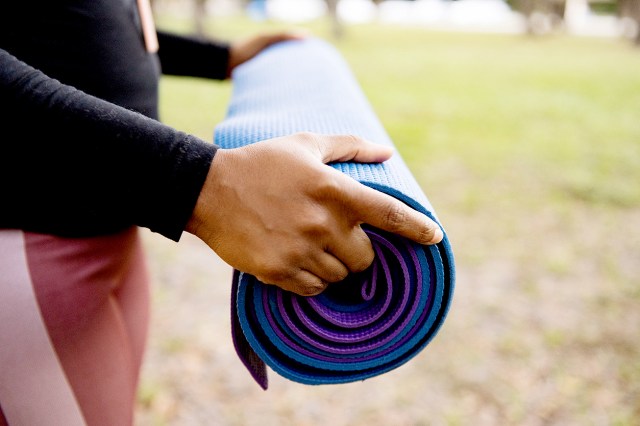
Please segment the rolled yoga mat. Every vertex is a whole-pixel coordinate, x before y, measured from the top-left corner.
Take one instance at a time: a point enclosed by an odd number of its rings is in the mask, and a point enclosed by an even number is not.
[[[319,296],[303,297],[260,282],[250,274],[234,271],[232,294],[232,331],[236,351],[257,382],[266,390],[268,384],[266,365],[281,375],[293,381],[308,384],[335,384],[362,380],[385,373],[407,362],[424,348],[436,334],[445,319],[454,291],[454,261],[447,234],[438,245],[427,246],[363,225],[371,240],[376,256],[373,265],[365,272],[352,275],[342,282],[333,284]],[[327,134],[353,134],[380,144],[393,145],[343,58],[333,46],[318,38],[276,44],[236,69],[233,74],[234,89],[226,118],[215,128],[215,143],[224,148],[235,148],[263,140],[303,131]],[[337,163],[330,165],[360,182],[397,198],[439,223],[432,206],[397,151],[391,159],[381,164]]]

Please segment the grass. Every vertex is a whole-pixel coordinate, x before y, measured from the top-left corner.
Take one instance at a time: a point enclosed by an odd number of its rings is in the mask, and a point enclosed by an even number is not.
[[[558,35],[535,39],[511,35],[447,33],[387,26],[367,25],[349,27],[343,40],[330,39],[328,22],[310,23],[314,34],[331,40],[344,55],[397,148],[429,196],[449,234],[456,254],[458,280],[454,305],[441,333],[422,355],[397,371],[364,383],[328,388],[303,387],[272,377],[272,389],[266,393],[257,392],[232,353],[225,320],[228,270],[197,242],[188,239],[175,247],[149,234],[148,243],[157,288],[151,345],[142,384],[139,424],[388,425],[441,425],[636,424],[640,414],[640,349],[637,344],[640,327],[640,131],[640,50],[621,40],[573,38]],[[161,115],[168,124],[211,140],[215,124],[223,119],[232,88],[230,83],[164,77],[161,86]],[[282,24],[234,19],[209,21],[210,34],[226,39],[282,28]],[[186,32],[189,25],[177,19],[160,19],[160,26]]]
[[[346,38],[335,42],[348,60],[375,109],[403,155],[412,163],[429,166],[454,160],[484,178],[494,176],[497,169],[522,166],[544,171],[548,182],[575,196],[616,203],[635,204],[640,200],[640,187],[624,183],[637,181],[640,173],[638,140],[640,135],[636,114],[640,109],[640,77],[636,71],[640,65],[640,56],[636,49],[618,40],[578,39],[555,37],[533,40],[518,36],[434,33],[422,30],[371,26],[350,27]],[[162,115],[167,122],[211,140],[214,122],[222,120],[231,91],[231,84],[164,78]],[[252,24],[245,21],[212,23],[220,38],[229,39],[260,30],[281,28],[274,24]],[[322,37],[322,26],[317,23],[311,29]]]

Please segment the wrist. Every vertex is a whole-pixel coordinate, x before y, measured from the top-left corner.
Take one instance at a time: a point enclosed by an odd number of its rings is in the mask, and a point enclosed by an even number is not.
[[[208,220],[215,212],[214,203],[215,195],[215,170],[220,156],[224,156],[219,148],[210,165],[206,176],[190,217],[185,226],[185,231],[197,236],[204,240],[207,233],[207,228],[212,221]]]

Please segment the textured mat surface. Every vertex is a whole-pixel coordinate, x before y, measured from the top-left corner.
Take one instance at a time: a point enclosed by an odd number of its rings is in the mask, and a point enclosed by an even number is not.
[[[319,296],[305,298],[261,283],[250,275],[235,271],[232,292],[232,331],[237,353],[262,388],[267,388],[267,366],[288,379],[305,384],[333,384],[361,380],[385,373],[405,363],[422,350],[436,334],[445,319],[454,290],[454,261],[448,237],[436,246],[422,246],[401,237],[366,227],[377,257],[372,267],[363,273],[350,276],[345,282],[333,285]],[[279,43],[233,71],[234,90],[226,119],[215,128],[215,143],[224,148],[232,148],[301,131],[329,134],[355,134],[377,143],[393,145],[344,59],[332,45],[317,39]],[[391,195],[438,221],[432,205],[397,152],[388,162],[377,164],[337,163],[334,167],[364,184]]]

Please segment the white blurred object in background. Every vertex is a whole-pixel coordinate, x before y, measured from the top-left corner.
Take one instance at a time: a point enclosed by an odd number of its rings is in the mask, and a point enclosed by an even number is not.
[[[566,0],[564,16],[555,16],[542,10],[533,12],[528,18],[521,13],[512,9],[505,0],[385,0],[381,1],[363,0],[332,0],[337,3],[333,17],[336,25],[372,23],[417,26],[438,30],[451,31],[510,33],[525,33],[532,24],[536,34],[544,34],[560,29],[571,35],[607,37],[621,37],[634,38],[638,33],[638,24],[634,19],[594,13],[589,5],[589,0]],[[254,19],[261,20],[267,19],[286,22],[301,23],[313,21],[331,15],[327,0],[206,0],[207,13],[213,16],[229,16],[245,13]],[[173,1],[157,0],[158,6],[182,5],[182,10],[189,0]],[[560,25],[557,25],[558,18],[562,20]],[[172,12],[179,11],[177,7]]]
[[[441,29],[464,31],[512,32],[519,33],[525,31],[526,27],[524,19],[519,13],[515,12],[502,0],[460,0],[456,1],[436,0],[417,0],[413,1],[399,0],[385,0],[379,6],[379,19],[383,23],[417,25]]]
[[[619,37],[625,35],[625,21],[613,15],[598,15],[593,13],[590,8],[587,0],[566,0],[564,19],[565,28],[568,33],[574,35],[598,36]]]
[[[337,12],[339,17],[343,22],[355,24],[367,23],[375,21],[378,15],[378,7],[370,0],[340,0],[337,5]]]
[[[266,7],[268,17],[272,19],[288,22],[294,22],[298,23],[302,22],[311,21],[323,17],[327,12],[327,6],[325,1],[321,0],[268,0]]]

